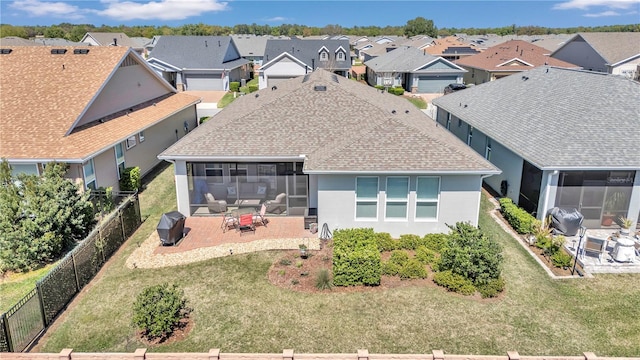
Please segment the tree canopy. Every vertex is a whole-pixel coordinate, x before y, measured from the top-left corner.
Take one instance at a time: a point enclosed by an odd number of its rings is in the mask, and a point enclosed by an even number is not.
[[[437,29],[432,20],[428,20],[422,17],[418,17],[412,20],[409,20],[404,28],[404,33],[407,37],[411,37],[417,35],[427,35],[434,38],[438,36]]]

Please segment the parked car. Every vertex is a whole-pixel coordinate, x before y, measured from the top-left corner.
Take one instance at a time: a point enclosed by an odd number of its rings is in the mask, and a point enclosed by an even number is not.
[[[444,94],[448,94],[453,92],[461,90],[466,89],[467,86],[465,84],[455,83],[451,83],[444,88]]]

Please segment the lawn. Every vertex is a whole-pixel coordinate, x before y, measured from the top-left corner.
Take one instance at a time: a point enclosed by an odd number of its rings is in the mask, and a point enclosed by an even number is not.
[[[233,92],[227,92],[220,100],[217,104],[218,109],[219,108],[223,108],[227,106],[236,99],[239,94],[238,95],[237,93],[235,98]],[[258,85],[258,78],[254,78],[247,82],[245,87],[240,87],[240,92],[247,94],[249,93],[249,85]]]
[[[36,282],[47,274],[48,272],[55,264],[51,264],[36,270],[24,273],[12,273],[4,276],[0,285],[0,297],[2,300],[0,303],[0,314],[5,312],[31,291],[35,286]]]
[[[496,300],[478,300],[449,293],[435,286],[420,287],[410,286],[384,291],[308,294],[294,292],[271,285],[266,276],[271,263],[278,258],[278,252],[263,252],[215,259],[183,266],[155,270],[127,269],[124,264],[128,255],[153,232],[161,213],[174,208],[173,167],[169,167],[158,175],[140,196],[143,215],[147,220],[115,256],[100,278],[94,281],[43,340],[40,351],[57,352],[66,347],[79,352],[129,351],[146,346],[136,340],[135,331],[130,324],[134,298],[143,287],[164,282],[175,283],[185,289],[195,326],[189,336],[181,342],[150,347],[150,351],[175,352],[206,352],[211,348],[221,348],[223,352],[257,352],[280,353],[285,348],[294,348],[296,352],[353,352],[364,347],[371,353],[429,353],[433,349],[441,349],[450,354],[505,354],[509,349],[518,351],[523,355],[577,355],[590,350],[601,356],[632,356],[640,353],[640,323],[637,312],[640,307],[640,275],[599,275],[591,279],[552,280],[527,253],[485,213],[491,204],[484,198],[480,226],[503,245],[505,258],[504,275],[507,285],[504,296]]]

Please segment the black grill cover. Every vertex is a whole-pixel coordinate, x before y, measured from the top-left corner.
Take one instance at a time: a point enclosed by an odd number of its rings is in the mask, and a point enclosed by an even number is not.
[[[551,216],[551,222],[550,226],[554,229],[554,233],[569,236],[575,236],[578,232],[582,224],[584,217],[577,209],[568,210],[556,207],[548,210],[547,217]]]
[[[182,238],[184,229],[185,217],[184,215],[177,211],[167,213],[163,214],[157,226],[157,231],[159,235],[161,241],[163,245],[173,245]]]

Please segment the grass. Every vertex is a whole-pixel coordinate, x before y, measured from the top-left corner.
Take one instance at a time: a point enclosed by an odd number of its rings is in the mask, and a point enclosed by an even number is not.
[[[221,99],[217,104],[218,109],[219,108],[224,108],[236,99],[233,92],[227,92]],[[239,91],[248,94],[249,92],[249,85],[258,85],[258,78],[255,78],[248,81],[244,87],[240,87]]]
[[[479,225],[504,247],[505,264],[503,273],[507,286],[504,296],[496,300],[480,300],[449,293],[436,286],[399,288],[383,291],[310,294],[298,293],[272,286],[265,277],[269,267],[279,257],[277,252],[263,252],[215,259],[183,266],[150,270],[125,268],[124,263],[131,252],[154,231],[161,213],[173,209],[175,202],[172,167],[157,175],[152,184],[141,194],[141,205],[146,221],[113,259],[101,278],[97,279],[42,342],[44,352],[57,352],[66,347],[78,352],[131,352],[140,347],[147,347],[137,341],[130,323],[134,298],[144,287],[165,282],[175,283],[184,289],[193,311],[194,328],[185,341],[148,347],[154,352],[206,352],[211,348],[221,348],[223,352],[259,352],[280,353],[285,348],[294,348],[297,353],[340,353],[365,348],[372,353],[429,353],[433,349],[441,349],[450,354],[504,354],[509,350],[519,351],[521,355],[578,355],[591,350],[600,356],[632,356],[640,353],[640,322],[636,319],[640,305],[640,275],[599,275],[592,279],[551,280],[527,252],[503,231],[485,212],[492,206],[484,197]]]
[[[55,264],[51,264],[36,270],[24,273],[13,273],[3,276],[0,285],[0,297],[2,300],[0,304],[0,313],[6,312],[9,308],[15,304],[23,297],[29,293],[35,286],[36,282],[47,274],[48,272]]]
[[[412,103],[417,107],[420,109],[426,109],[427,107],[427,102],[423,99],[420,97],[407,97],[407,100]]]

